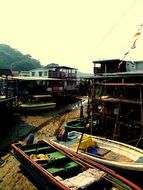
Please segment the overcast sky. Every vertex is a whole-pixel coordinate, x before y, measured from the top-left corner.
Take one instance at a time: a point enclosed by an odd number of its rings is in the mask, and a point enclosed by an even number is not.
[[[122,59],[124,55],[130,48],[134,40],[134,35],[143,23],[143,0],[0,0],[0,43],[4,43],[18,50],[24,54],[29,54],[34,58],[40,61],[41,65],[46,65],[50,63],[56,63],[62,66],[74,67],[83,72],[89,72],[93,73],[93,60],[103,59],[118,58]],[[141,35],[136,44],[136,48],[131,51],[125,59],[143,59],[143,36]]]

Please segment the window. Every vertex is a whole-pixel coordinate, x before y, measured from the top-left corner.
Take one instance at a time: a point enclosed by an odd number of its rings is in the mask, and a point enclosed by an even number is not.
[[[42,72],[40,70],[39,75],[40,76],[42,76]]]
[[[97,68],[101,68],[101,63],[96,63],[94,66]]]
[[[32,72],[32,76],[35,76],[35,72]]]
[[[44,76],[47,76],[47,71],[44,71]]]

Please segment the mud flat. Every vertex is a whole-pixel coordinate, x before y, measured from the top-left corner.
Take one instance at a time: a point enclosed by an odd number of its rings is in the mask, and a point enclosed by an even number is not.
[[[9,146],[10,143],[20,141],[26,141],[28,136],[30,132],[34,133],[35,139],[34,137],[35,141],[37,141],[43,139],[47,139],[51,137],[55,134],[58,129],[62,130],[65,122],[78,118],[79,118],[80,114],[80,107],[79,107],[75,105],[74,109],[70,110],[67,107],[64,109],[53,112],[47,115],[47,114],[38,115],[30,116],[21,116],[21,122],[19,123],[4,137],[3,138],[0,143],[1,147],[5,147]],[[41,189],[30,177],[20,166],[20,164],[15,158],[11,149],[8,152],[1,156],[0,171],[0,190],[41,190]],[[83,110],[83,113],[86,114],[86,105]]]

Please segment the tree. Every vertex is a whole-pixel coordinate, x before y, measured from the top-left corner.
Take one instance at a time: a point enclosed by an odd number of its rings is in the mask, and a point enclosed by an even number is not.
[[[33,57],[29,54],[24,55],[19,51],[16,49],[12,48],[8,45],[4,44],[0,44],[0,68],[5,68],[10,69],[16,71],[26,71],[36,68],[42,67],[42,66],[38,60],[31,58]]]

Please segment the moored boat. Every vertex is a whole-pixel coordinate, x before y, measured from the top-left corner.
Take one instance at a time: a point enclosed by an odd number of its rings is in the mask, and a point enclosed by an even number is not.
[[[38,111],[52,109],[56,107],[56,103],[49,102],[47,103],[34,103],[20,104],[19,106],[19,110],[24,111]]]
[[[88,134],[84,134],[76,131],[68,132],[68,136],[66,141],[60,141],[55,138],[55,137],[50,141],[52,141],[60,146],[78,153],[83,155],[86,157],[113,169],[126,171],[131,172],[129,171],[134,171],[143,172],[143,150],[133,146],[120,142],[112,140],[97,136],[95,136]]]
[[[90,133],[91,129],[90,127],[91,123],[91,118],[87,117],[89,116],[85,116],[71,121],[65,122],[64,127],[64,129],[68,132],[75,131],[87,133]],[[98,129],[98,128],[100,121],[101,118],[99,114],[94,114],[92,120],[92,130],[94,134]]]
[[[30,100],[25,103],[23,103],[19,104],[18,109],[21,111],[27,112],[34,111],[42,111],[46,110],[45,111],[50,109],[54,109],[56,107],[56,103],[54,102],[52,102],[52,96],[50,95],[34,95],[32,96],[28,99]]]
[[[20,163],[39,184],[40,184],[43,189],[49,190],[54,189],[58,190],[59,189],[67,190],[92,189],[103,189],[110,190],[114,189],[119,190],[141,190],[141,188],[125,178],[119,175],[107,168],[101,166],[95,167],[95,163],[93,164],[88,163],[71,154],[67,154],[67,153],[59,149],[54,147],[50,142],[42,140],[38,143],[33,144],[23,145],[19,143],[15,143],[11,145],[15,156]]]

